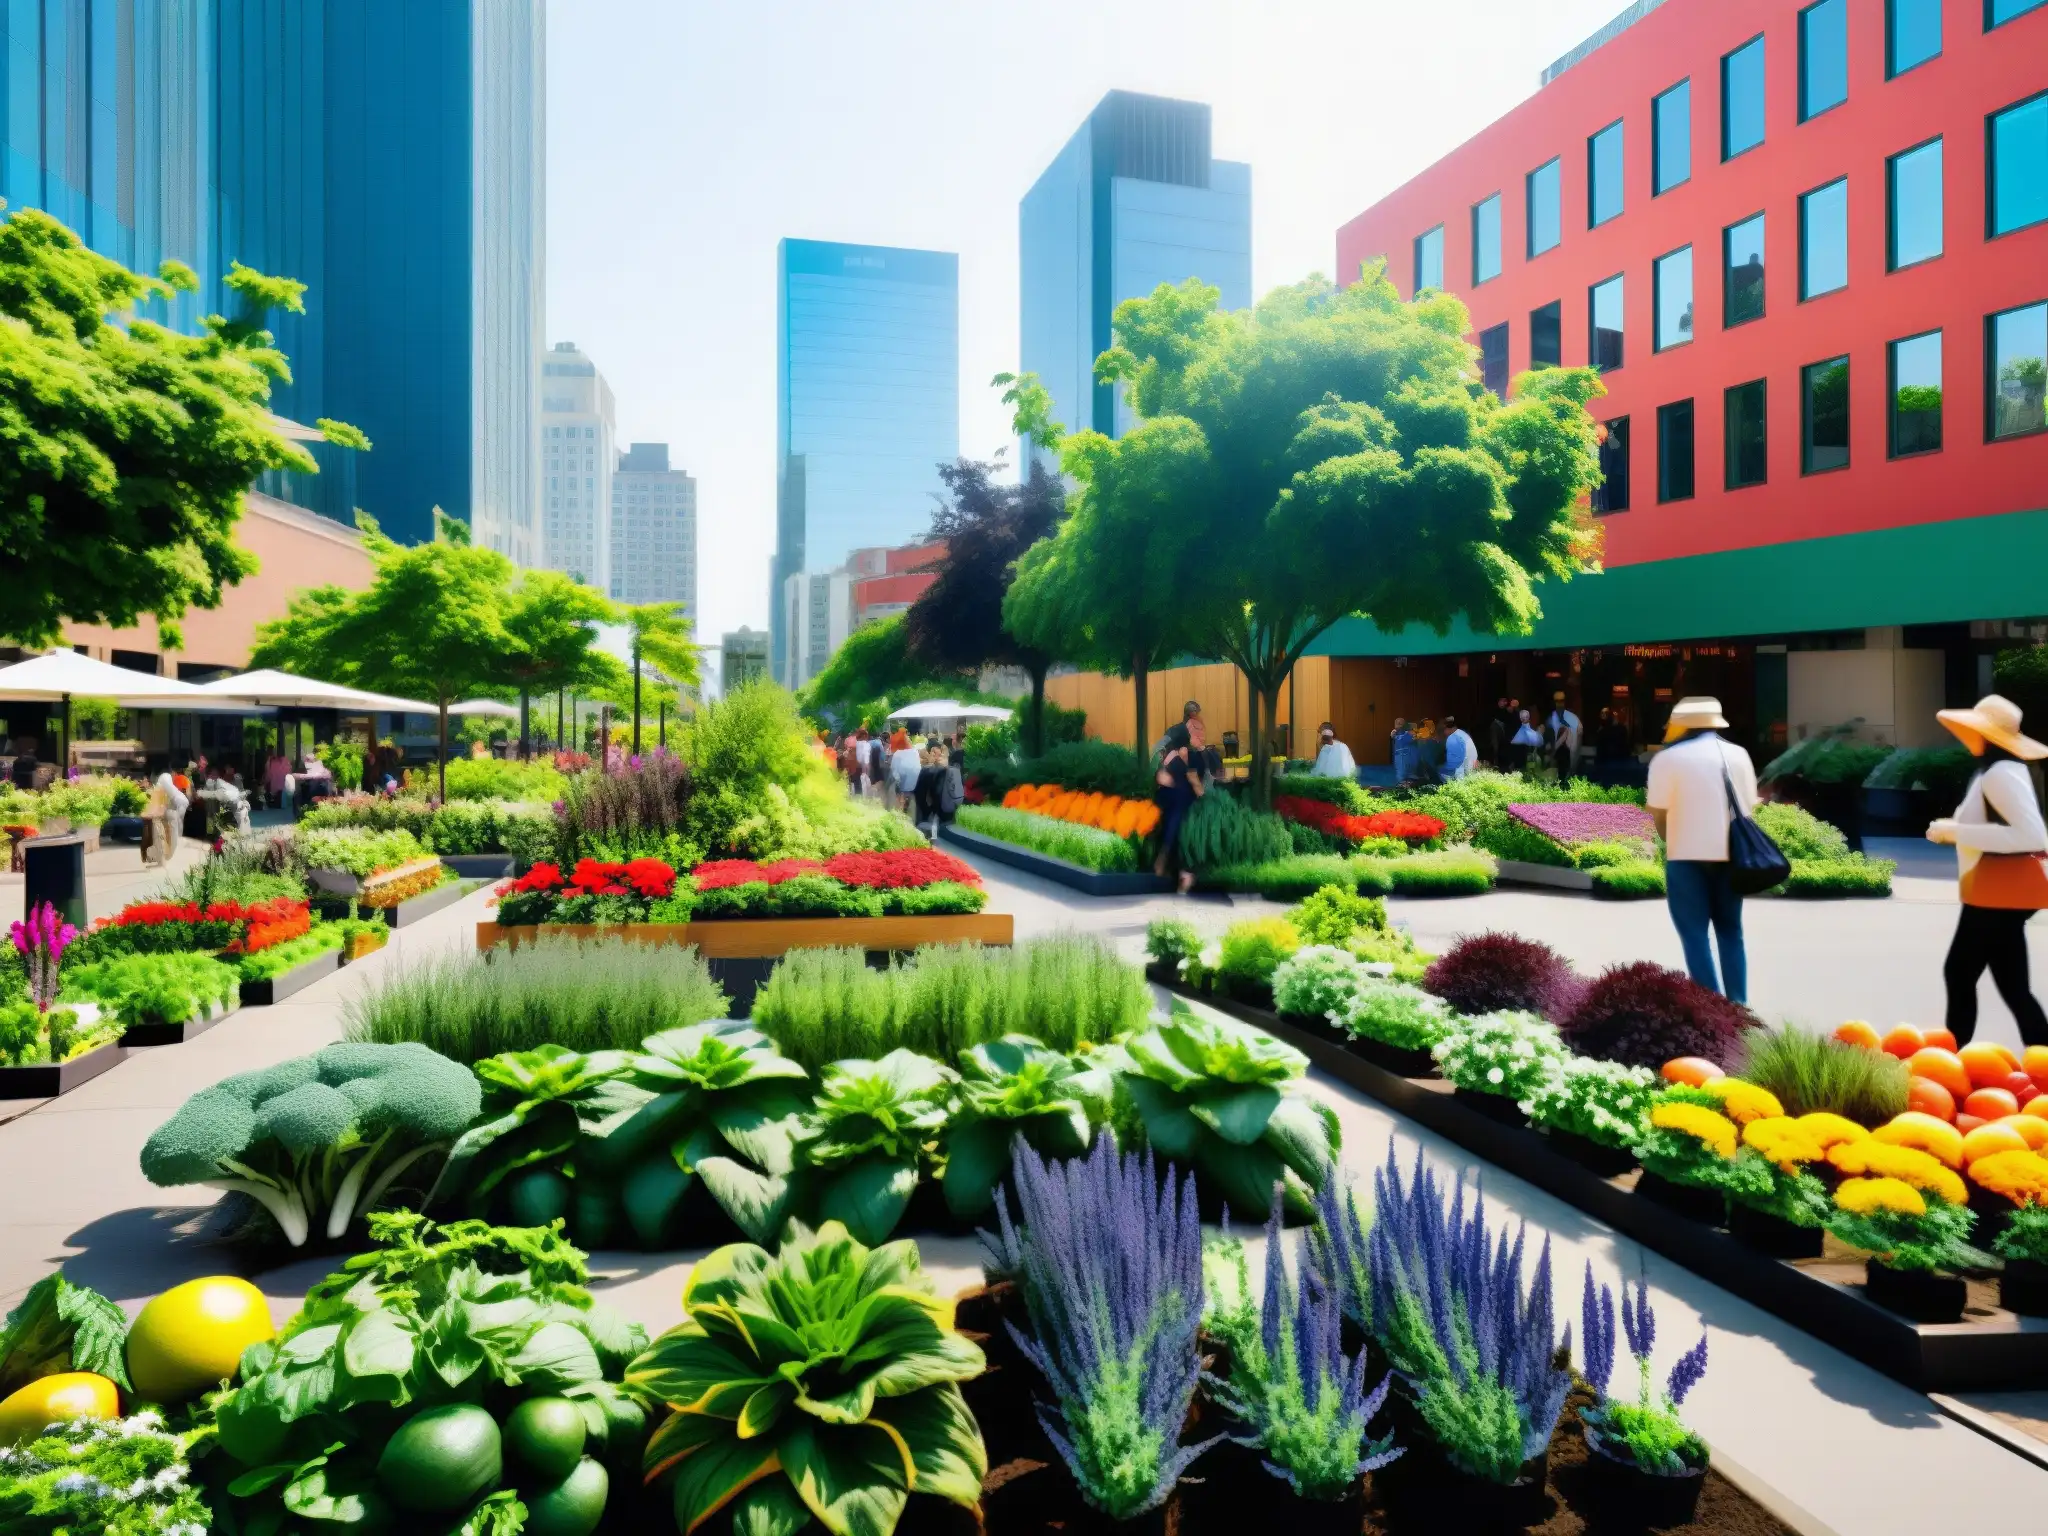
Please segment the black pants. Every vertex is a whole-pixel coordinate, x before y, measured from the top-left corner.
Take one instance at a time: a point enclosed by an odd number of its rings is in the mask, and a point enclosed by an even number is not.
[[[1946,1024],[1959,1046],[1970,1042],[1977,1023],[1979,979],[1987,966],[2001,997],[2015,1016],[2023,1043],[2048,1045],[2048,1017],[2031,992],[2025,926],[2032,911],[1964,906],[1944,968],[1948,1002]]]

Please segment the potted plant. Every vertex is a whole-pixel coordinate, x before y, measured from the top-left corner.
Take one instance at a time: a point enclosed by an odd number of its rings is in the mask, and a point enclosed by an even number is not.
[[[1734,1121],[1696,1096],[1681,1096],[1685,1090],[1666,1090],[1650,1108],[1647,1127],[1634,1152],[1643,1169],[1634,1193],[1694,1220],[1717,1225],[1726,1217],[1726,1188],[1734,1174],[1740,1134]]]
[[[1397,1075],[1412,1078],[1434,1077],[1438,1071],[1433,1048],[1459,1025],[1443,1002],[1418,988],[1378,977],[1361,985],[1334,1021],[1347,1037],[1349,1051]]]
[[[2000,1306],[2025,1316],[2048,1316],[2048,1159],[2033,1151],[2007,1150],[1979,1158],[1969,1168],[1970,1181],[2013,1202],[2014,1207],[1992,1244],[1994,1252],[2004,1261],[2000,1277]]]
[[[1729,1231],[1734,1237],[1761,1252],[1782,1259],[1816,1258],[1821,1254],[1830,1205],[1828,1186],[1816,1170],[1833,1171],[1826,1159],[1829,1145],[1862,1138],[1861,1128],[1842,1120],[1846,1135],[1821,1122],[1841,1121],[1839,1116],[1817,1115],[1809,1117],[1776,1116],[1756,1119],[1743,1126],[1738,1160],[1745,1165],[1742,1176],[1730,1181]]]
[[[1872,1255],[1866,1263],[1866,1288],[1871,1300],[1920,1323],[1958,1322],[1968,1297],[1965,1282],[1954,1270],[1989,1265],[1991,1260],[1967,1242],[1974,1222],[1961,1178],[1928,1153],[1871,1139],[1836,1146],[1829,1153],[1830,1162],[1847,1175],[1834,1191],[1828,1229],[1843,1241]]]
[[[1581,1430],[1591,1454],[1588,1465],[1603,1505],[1628,1528],[1684,1526],[1694,1519],[1709,1457],[1707,1445],[1679,1418],[1679,1406],[1705,1373],[1708,1345],[1705,1335],[1675,1363],[1660,1391],[1653,1381],[1651,1356],[1657,1328],[1646,1281],[1639,1276],[1633,1288],[1624,1282],[1619,1310],[1622,1326],[1637,1373],[1637,1391],[1633,1399],[1609,1395],[1616,1351],[1614,1292],[1596,1282],[1587,1263],[1582,1304],[1584,1379],[1597,1396],[1594,1405],[1580,1409]]]
[[[1567,1055],[1554,1027],[1531,1012],[1498,1012],[1459,1022],[1437,1043],[1433,1052],[1439,1071],[1453,1086],[1457,1097],[1488,1117],[1509,1124],[1525,1124],[1534,1095],[1560,1070]]]
[[[1530,1120],[1545,1132],[1552,1145],[1581,1166],[1604,1178],[1624,1174],[1637,1164],[1633,1149],[1647,1128],[1647,1112],[1658,1091],[1657,1075],[1644,1068],[1567,1054],[1557,1071],[1540,1085],[1530,1099]]]

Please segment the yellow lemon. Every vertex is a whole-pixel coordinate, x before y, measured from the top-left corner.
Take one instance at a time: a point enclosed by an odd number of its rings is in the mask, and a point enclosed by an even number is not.
[[[0,1444],[17,1444],[32,1440],[48,1426],[81,1417],[112,1419],[118,1417],[118,1392],[114,1381],[90,1372],[58,1373],[30,1382],[0,1402]]]
[[[217,1276],[192,1280],[164,1292],[145,1305],[130,1330],[125,1353],[129,1374],[139,1400],[167,1404],[183,1403],[232,1376],[247,1345],[274,1337],[275,1328],[265,1296],[254,1286],[238,1277]]]

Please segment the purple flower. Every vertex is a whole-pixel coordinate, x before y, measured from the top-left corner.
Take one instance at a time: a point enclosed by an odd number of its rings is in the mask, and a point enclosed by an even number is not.
[[[30,994],[40,1011],[47,1012],[60,992],[58,980],[62,953],[78,936],[78,929],[62,919],[52,903],[42,902],[31,910],[26,919],[14,922],[9,929],[10,942],[26,962]]]
[[[1596,1284],[1588,1260],[1582,1297],[1582,1328],[1584,1359],[1584,1375],[1589,1384],[1604,1396],[1612,1374],[1616,1344],[1614,1299],[1611,1290]]]
[[[1674,1405],[1682,1404],[1685,1397],[1703,1376],[1707,1365],[1708,1340],[1704,1331],[1701,1340],[1674,1365],[1667,1382],[1667,1392]]]
[[[1510,815],[1555,841],[1568,846],[1579,843],[1621,840],[1649,842],[1655,838],[1655,824],[1648,810],[1631,804],[1597,804],[1574,802],[1557,802],[1533,804],[1509,804],[1506,809]]]

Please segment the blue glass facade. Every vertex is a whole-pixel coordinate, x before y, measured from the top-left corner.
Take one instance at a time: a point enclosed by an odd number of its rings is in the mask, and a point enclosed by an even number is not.
[[[941,489],[936,467],[958,457],[958,257],[950,253],[785,238],[778,246],[777,331],[777,545],[771,569],[771,651],[775,677],[788,675],[784,586],[789,575],[835,569],[856,548],[902,545],[922,537],[929,528],[933,494]]]
[[[1195,276],[1219,288],[1225,309],[1251,305],[1251,168],[1210,157],[1210,109],[1205,105],[1119,91],[1106,95],[1020,203],[1020,366],[1038,375],[1054,398],[1057,419],[1074,430],[1091,427],[1116,436],[1132,419],[1115,390],[1093,382],[1093,362],[1112,345],[1111,322],[1116,303]]]
[[[234,261],[308,283],[305,315],[272,317],[294,377],[274,395],[273,409],[303,424],[332,416],[361,426],[375,445],[367,456],[314,445],[322,476],[268,476],[261,489],[345,521],[359,505],[402,540],[429,538],[434,505],[471,521],[479,540],[527,558],[537,509],[537,355],[541,349],[543,0],[0,0],[6,57],[0,76],[0,198],[50,210],[96,250],[145,272],[175,258],[198,272],[202,288],[163,317],[190,329],[203,313],[230,308],[219,281]]]

